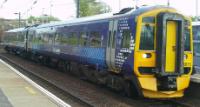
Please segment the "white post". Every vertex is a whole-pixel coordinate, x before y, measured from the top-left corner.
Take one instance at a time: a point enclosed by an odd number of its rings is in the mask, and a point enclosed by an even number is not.
[[[198,0],[196,0],[196,19],[194,20],[198,21]]]
[[[119,0],[119,12],[121,9],[121,0]]]
[[[167,5],[169,8],[170,4],[170,0],[167,1]]]

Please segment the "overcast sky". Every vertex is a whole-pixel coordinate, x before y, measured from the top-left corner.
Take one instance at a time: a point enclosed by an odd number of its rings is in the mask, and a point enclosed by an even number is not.
[[[0,0],[0,18],[3,18],[14,19],[19,17],[15,14],[13,13],[20,12],[21,12],[22,16],[22,18],[26,18],[26,17],[31,15],[35,16],[39,16],[43,14],[51,14],[56,17],[57,17],[62,20],[66,20],[70,18],[74,18],[76,15],[76,4],[75,6],[74,0],[37,0],[38,2],[34,5],[32,5],[35,0],[7,0],[6,4],[2,2],[6,1],[6,0]],[[196,0],[170,0],[170,5],[178,10],[183,13],[189,16],[192,16],[196,15]],[[112,12],[116,12],[125,7],[133,7],[135,4],[134,0],[98,0],[106,3],[111,7],[112,11]],[[165,5],[167,4],[167,0],[138,0],[138,5]],[[199,7],[199,13],[198,13],[200,16],[200,9]],[[198,2],[199,6],[200,6],[200,1]],[[52,8],[50,8],[51,6],[51,4],[53,4]]]

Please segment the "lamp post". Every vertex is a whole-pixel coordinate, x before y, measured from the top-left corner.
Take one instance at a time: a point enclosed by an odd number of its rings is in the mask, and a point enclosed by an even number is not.
[[[19,18],[18,19],[19,27],[21,27],[21,13],[19,12],[17,13],[13,13],[17,15],[18,15]]]
[[[198,0],[196,0],[196,16],[195,20],[198,21]]]
[[[170,0],[167,1],[167,5],[169,8],[170,4]]]
[[[76,0],[76,6],[77,4],[76,8],[77,7],[76,13],[76,17],[79,18],[80,16],[80,0]]]

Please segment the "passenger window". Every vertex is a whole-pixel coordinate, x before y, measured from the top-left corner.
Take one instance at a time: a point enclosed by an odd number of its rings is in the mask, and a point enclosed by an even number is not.
[[[48,44],[49,40],[49,35],[44,33],[43,34],[39,34],[41,37],[40,43],[44,44]]]
[[[184,34],[184,39],[185,41],[184,46],[185,44],[184,49],[186,51],[190,51],[190,31],[189,33],[190,30],[186,28]]]
[[[20,41],[23,42],[24,42],[25,34],[26,36],[25,32],[22,32],[21,35]]]
[[[200,40],[200,26],[193,26],[193,36],[194,40]]]
[[[39,34],[37,38],[37,43],[39,44],[43,44],[44,42],[42,39],[43,35],[41,34]]]
[[[140,40],[140,50],[154,50],[154,26],[153,26],[149,24],[146,24],[142,26],[142,28]]]
[[[99,32],[91,32],[90,37],[90,46],[93,47],[101,47],[101,36]]]
[[[68,38],[66,34],[59,33],[60,38],[61,36],[60,43],[63,44],[68,44]]]
[[[77,45],[78,43],[78,38],[75,32],[72,33],[71,32],[68,38],[68,44],[71,45]]]
[[[62,44],[60,43],[61,39],[62,39],[60,34],[58,33],[56,33],[55,36],[55,44],[57,45],[58,44]]]
[[[81,32],[80,35],[80,45],[82,46],[86,46],[87,44],[87,36],[86,32]]]
[[[122,35],[123,36],[122,41],[122,48],[129,48],[130,46],[131,32],[130,30],[123,30]]]
[[[34,37],[34,32],[33,31],[29,31],[28,38],[29,41],[33,41]]]

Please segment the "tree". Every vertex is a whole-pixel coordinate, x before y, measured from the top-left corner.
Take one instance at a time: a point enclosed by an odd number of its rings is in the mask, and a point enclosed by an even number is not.
[[[198,16],[191,16],[192,21],[200,21],[200,17]]]
[[[43,15],[38,17],[32,16],[31,16],[27,19],[28,23],[35,24],[48,23],[52,21],[59,21],[59,19],[55,17],[46,15]]]
[[[80,12],[80,17],[90,16],[98,14],[106,13],[111,11],[111,8],[106,4],[102,2],[96,2],[96,0],[80,0],[80,7],[79,14]],[[74,0],[76,1],[78,0]]]

